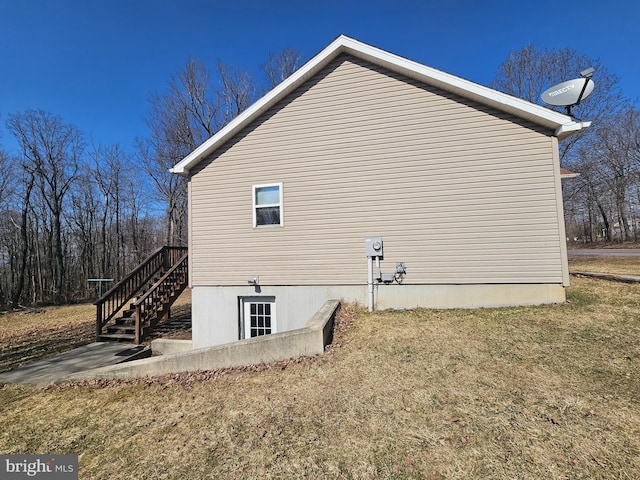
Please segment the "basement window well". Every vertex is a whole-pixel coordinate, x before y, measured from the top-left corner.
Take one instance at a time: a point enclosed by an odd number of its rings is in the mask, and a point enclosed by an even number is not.
[[[253,186],[253,227],[272,226],[279,226],[283,225],[283,218],[282,205],[283,193],[282,182],[277,184],[257,185]]]

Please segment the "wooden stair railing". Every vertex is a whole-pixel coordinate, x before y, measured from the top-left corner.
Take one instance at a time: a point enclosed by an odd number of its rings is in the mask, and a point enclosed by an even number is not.
[[[188,283],[188,254],[185,254],[143,295],[133,304],[135,307],[135,343],[138,344],[142,342],[146,336],[168,312],[172,305],[186,287]]]
[[[96,336],[99,341],[105,325],[112,320],[125,304],[131,300],[146,285],[156,276],[168,270],[182,258],[187,251],[187,247],[176,247],[164,246],[152,254],[129,274],[108,291],[95,303],[96,307]]]

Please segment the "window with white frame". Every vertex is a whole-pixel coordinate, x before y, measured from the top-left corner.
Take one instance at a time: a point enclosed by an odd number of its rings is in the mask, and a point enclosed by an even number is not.
[[[243,318],[244,338],[249,338],[276,333],[275,297],[249,297],[242,299],[243,309]]]
[[[282,182],[277,184],[253,185],[253,227],[272,226],[279,226],[283,225],[283,207],[282,203],[283,193]]]

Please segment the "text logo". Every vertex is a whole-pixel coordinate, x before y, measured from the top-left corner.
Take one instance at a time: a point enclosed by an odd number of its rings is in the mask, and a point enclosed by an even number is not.
[[[62,480],[78,480],[78,455],[0,455],[0,477],[4,480],[33,479]]]

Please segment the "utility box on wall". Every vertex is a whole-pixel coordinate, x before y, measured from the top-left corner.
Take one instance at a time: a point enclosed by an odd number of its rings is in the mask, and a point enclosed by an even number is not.
[[[367,257],[378,257],[383,258],[383,242],[381,237],[371,237],[366,239],[366,251]]]

